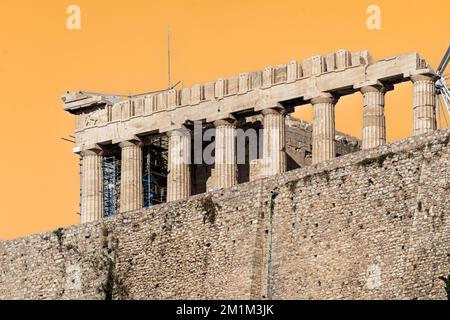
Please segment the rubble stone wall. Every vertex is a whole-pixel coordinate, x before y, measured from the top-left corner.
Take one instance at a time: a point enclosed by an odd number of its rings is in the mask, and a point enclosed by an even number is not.
[[[0,243],[0,299],[222,299],[435,299],[446,299],[444,283],[438,278],[450,274],[450,219],[449,212],[450,159],[449,146],[450,128],[375,148],[346,155],[321,164],[295,170],[279,175],[192,197],[188,199],[114,216],[105,220]]]

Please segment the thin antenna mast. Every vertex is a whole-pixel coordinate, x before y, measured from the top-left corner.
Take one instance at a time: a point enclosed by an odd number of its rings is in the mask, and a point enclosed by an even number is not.
[[[168,54],[168,88],[171,89],[171,58],[170,41],[170,26],[168,26],[167,32],[167,36]]]

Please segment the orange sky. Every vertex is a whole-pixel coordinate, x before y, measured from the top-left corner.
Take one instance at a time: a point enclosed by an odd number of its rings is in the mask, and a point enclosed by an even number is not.
[[[60,95],[67,90],[85,90],[124,93],[134,93],[163,88],[167,85],[166,56],[166,29],[169,24],[172,32],[173,80],[183,80],[186,86],[282,63],[295,59],[300,60],[315,54],[323,54],[343,48],[351,50],[369,49],[375,59],[416,50],[436,68],[449,44],[450,21],[448,17],[450,1],[380,0],[363,1],[241,0],[215,1],[211,0],[155,1],[133,0],[125,1],[77,0],[68,1],[56,0],[27,1],[21,0],[1,0],[0,5],[0,117],[2,123],[0,134],[2,138],[0,164],[0,239],[8,239],[78,223],[79,180],[77,156],[71,153],[72,145],[59,139],[74,133],[74,118],[62,111]],[[389,93],[386,100],[387,132],[390,141],[411,135],[412,87],[410,83],[397,86],[395,91]],[[358,94],[341,98],[336,110],[337,129],[360,137],[362,124],[362,97]],[[369,4],[379,5],[382,13],[382,30],[370,32],[366,27],[366,9]],[[82,16],[81,30],[70,31],[66,27],[66,9],[71,4],[80,5]],[[311,120],[311,107],[305,106],[296,113],[306,120]]]

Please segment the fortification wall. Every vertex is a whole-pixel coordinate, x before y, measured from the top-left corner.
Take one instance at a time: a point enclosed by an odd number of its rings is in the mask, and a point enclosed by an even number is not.
[[[449,146],[450,128],[369,150],[346,155],[322,164],[291,171],[282,175],[248,183],[136,212],[117,215],[102,222],[92,223],[0,243],[0,299],[38,299],[108,298],[161,299],[174,298],[203,299],[223,298],[238,299],[250,298],[297,299],[349,299],[388,298],[405,299],[446,298],[444,283],[437,278],[450,274],[450,228],[449,207],[450,159]]]

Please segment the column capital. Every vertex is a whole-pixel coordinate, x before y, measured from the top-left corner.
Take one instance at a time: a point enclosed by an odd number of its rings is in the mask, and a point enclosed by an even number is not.
[[[176,136],[187,136],[191,134],[191,130],[185,126],[183,126],[180,128],[174,129],[170,131],[167,132],[167,136],[169,137]]]
[[[288,113],[286,109],[277,107],[273,108],[262,109],[261,114],[265,116],[265,115],[272,114],[279,114],[283,116],[284,116]]]
[[[311,99],[311,104],[316,105],[314,104],[326,103],[330,103],[335,104],[340,99],[337,96],[330,93],[325,92]]]
[[[373,85],[367,85],[360,88],[361,93],[364,94],[371,92],[376,92],[383,93],[383,94],[389,91],[393,90],[393,85],[387,84],[375,84]]]
[[[95,155],[99,156],[103,155],[104,152],[102,148],[98,146],[94,147],[91,147],[87,149],[83,149],[80,153],[81,156],[86,156],[93,155],[91,156]]]
[[[430,81],[435,82],[435,81],[440,78],[435,74],[433,73],[424,73],[420,74],[416,74],[412,75],[411,76],[410,78],[413,83],[415,83],[419,81]]]
[[[121,142],[120,141],[119,146],[120,148],[133,147],[142,147],[143,143],[139,140],[129,140]]]
[[[214,125],[216,128],[219,127],[235,127],[236,125],[236,119],[234,118],[224,118],[226,119],[222,119],[214,121]]]

